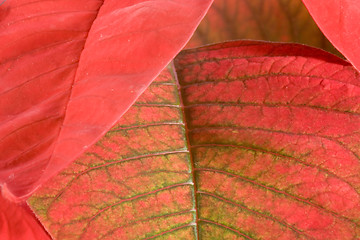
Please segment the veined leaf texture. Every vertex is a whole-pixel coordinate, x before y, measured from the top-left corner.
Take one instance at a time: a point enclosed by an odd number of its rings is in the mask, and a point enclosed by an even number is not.
[[[343,60],[317,49],[294,44],[276,44],[252,41],[237,41],[184,51],[175,60],[175,65],[167,68],[162,73],[114,127],[105,136],[65,170],[48,182],[28,200],[32,208],[55,239],[114,239],[356,239],[360,235],[359,220],[359,164],[358,131],[360,123],[359,114],[359,80],[357,71]]]

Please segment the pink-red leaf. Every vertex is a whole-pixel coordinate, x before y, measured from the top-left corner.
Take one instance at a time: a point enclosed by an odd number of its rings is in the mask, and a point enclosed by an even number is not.
[[[360,164],[359,160],[360,96],[360,80],[357,72],[349,63],[320,50],[294,44],[274,44],[262,42],[241,41],[215,45],[193,50],[183,51],[176,59],[175,64],[179,83],[178,87],[170,72],[165,71],[139,99],[110,132],[67,168],[39,189],[29,200],[31,206],[52,235],[58,239],[93,239],[97,237],[105,239],[151,239],[160,236],[165,239],[350,239],[360,238]]]
[[[177,71],[182,86],[188,118],[187,125],[194,159],[199,208],[200,229],[209,236],[216,232],[231,232],[235,234],[244,234],[251,239],[358,239],[360,235],[360,175],[359,147],[360,109],[360,79],[358,73],[346,62],[323,51],[299,45],[287,44],[273,44],[246,41],[222,44],[183,52],[177,60]]]
[[[303,0],[303,1],[313,18],[325,35],[336,48],[360,71],[360,6],[360,2],[357,0],[327,0],[326,2],[317,0]]]
[[[0,87],[0,184],[5,195],[15,200],[26,197],[30,194],[41,184],[69,163],[96,141],[114,124],[144,90],[155,76],[160,72],[184,45],[205,13],[212,0],[151,0],[112,0],[48,1],[12,0],[2,5],[0,11],[0,72],[2,77]]]

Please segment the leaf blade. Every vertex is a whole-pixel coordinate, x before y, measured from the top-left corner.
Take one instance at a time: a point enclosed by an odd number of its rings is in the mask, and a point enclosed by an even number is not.
[[[358,177],[354,177],[360,166],[356,148],[357,131],[360,121],[358,113],[359,99],[358,74],[348,63],[325,52],[300,45],[286,44],[276,44],[252,41],[239,41],[220,44],[192,50],[184,50],[176,60],[177,72],[183,88],[191,148],[195,166],[200,227],[212,232],[203,234],[214,235],[220,228],[226,232],[252,239],[264,238],[269,239],[335,239],[339,238],[350,239],[359,237],[359,192]],[[331,225],[332,233],[327,230]]]

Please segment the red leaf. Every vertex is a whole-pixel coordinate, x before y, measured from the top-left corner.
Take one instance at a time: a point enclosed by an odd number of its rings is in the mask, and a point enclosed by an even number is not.
[[[189,118],[187,123],[196,167],[200,223],[200,229],[238,233],[245,233],[249,238],[280,239],[356,239],[360,237],[360,177],[359,146],[360,136],[358,132],[360,125],[360,81],[358,73],[345,61],[319,50],[299,45],[287,44],[273,44],[243,41],[217,45],[183,52],[177,60],[177,69],[183,88],[183,94]]]
[[[356,0],[327,0],[326,2],[315,0],[303,0],[303,1],[313,18],[325,35],[336,48],[360,71],[360,23],[360,2]]]
[[[23,204],[19,204],[11,202],[4,198],[0,194],[0,239],[5,240],[49,240],[51,239],[47,233],[44,230],[41,224],[38,222],[33,213],[27,205]]]
[[[176,59],[175,65],[180,85],[177,85],[170,73],[166,71],[151,85],[111,131],[66,169],[49,181],[29,199],[29,203],[51,234],[58,239],[82,238],[87,239],[101,238],[112,239],[150,239],[161,236],[167,239],[279,239],[356,239],[360,237],[360,164],[359,160],[360,88],[358,72],[346,62],[321,50],[294,44],[272,44],[263,42],[242,41],[215,45],[197,49],[183,51]],[[181,109],[185,111],[184,119]]]
[[[2,5],[0,15],[0,72],[2,76],[0,88],[0,160],[0,183],[10,197],[14,200],[27,197],[41,184],[69,163],[96,141],[112,126],[146,88],[151,81],[168,63],[184,45],[205,13],[212,0],[163,0],[159,1],[131,0],[112,0],[46,1],[12,0]]]

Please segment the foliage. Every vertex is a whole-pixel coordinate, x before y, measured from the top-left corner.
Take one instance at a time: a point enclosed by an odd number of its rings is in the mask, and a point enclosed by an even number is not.
[[[2,186],[0,228],[1,239],[296,239],[357,239],[360,235],[360,189],[359,107],[360,91],[359,74],[349,62],[326,52],[305,45],[244,40],[216,44],[182,51],[172,62],[168,64],[184,45],[207,10],[211,0],[145,1],[141,0],[75,1],[42,1],[16,0],[0,5],[0,69],[2,76],[0,103],[0,149],[0,181]],[[323,36],[300,1],[271,0],[267,1],[217,0],[190,41],[188,47],[236,38],[251,38],[275,41],[295,41],[323,48],[341,56]],[[307,8],[331,42],[357,67],[358,63],[356,44],[360,4],[351,0],[329,1],[326,15],[317,1],[303,0]]]

